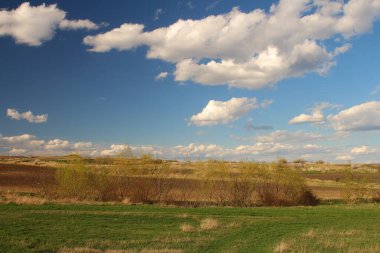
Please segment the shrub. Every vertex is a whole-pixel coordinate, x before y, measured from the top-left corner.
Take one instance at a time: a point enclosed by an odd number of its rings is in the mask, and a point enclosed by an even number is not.
[[[317,199],[308,188],[304,178],[296,171],[288,166],[284,166],[283,164],[275,164],[274,166],[267,168],[263,168],[258,172],[257,177],[256,192],[262,204],[271,206],[308,205],[318,203]]]
[[[56,177],[58,184],[58,193],[64,197],[79,199],[83,199],[88,198],[89,194],[91,195],[91,186],[92,176],[90,172],[83,163],[78,162],[72,165],[68,165],[57,169]]]
[[[250,202],[253,189],[253,183],[247,178],[243,176],[235,176],[232,181],[231,190],[231,200],[233,205],[241,207],[248,206],[251,204]]]
[[[372,193],[372,189],[366,178],[364,177],[359,173],[354,172],[352,169],[349,169],[345,171],[345,176],[343,182],[343,186],[341,191],[341,195],[343,199],[346,203],[356,203],[363,199]]]

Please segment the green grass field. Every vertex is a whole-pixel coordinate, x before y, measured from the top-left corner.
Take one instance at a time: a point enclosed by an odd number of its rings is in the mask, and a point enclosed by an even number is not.
[[[61,205],[55,204],[29,205],[1,204],[0,209],[0,252],[112,252],[116,253],[127,252],[290,252],[380,252],[380,204],[345,205],[326,205],[314,207],[264,208],[184,208],[141,205]]]

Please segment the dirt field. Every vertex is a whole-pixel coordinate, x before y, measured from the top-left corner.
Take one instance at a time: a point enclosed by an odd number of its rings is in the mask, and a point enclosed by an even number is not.
[[[42,184],[43,180],[47,179],[51,182],[55,182],[55,173],[56,169],[51,167],[45,167],[28,165],[8,164],[0,164],[0,189],[4,190],[20,189],[24,189],[34,191],[38,191]]]
[[[340,172],[330,172],[326,173],[318,173],[312,174],[308,173],[304,174],[304,177],[309,179],[328,180],[334,181],[338,182],[344,180],[345,176],[345,174]],[[367,174],[363,174],[363,178],[365,178],[369,183],[373,183],[380,184],[380,173],[365,173]]]

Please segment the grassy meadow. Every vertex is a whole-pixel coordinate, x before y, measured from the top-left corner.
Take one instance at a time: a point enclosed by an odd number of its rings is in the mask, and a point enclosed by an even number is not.
[[[367,252],[380,252],[380,208],[379,167],[375,165],[361,165],[290,162],[281,160],[271,163],[214,161],[182,162],[158,160],[148,156],[137,158],[108,158],[90,159],[71,156],[51,158],[4,158],[0,164],[0,252],[118,253],[135,252],[155,253],[200,252]]]
[[[30,205],[0,204],[0,248],[2,252],[107,252],[111,253],[132,252],[322,252],[380,252],[380,204],[328,205],[315,207],[249,208],[186,208],[143,205],[101,205],[97,204],[87,205],[60,205],[56,204]]]

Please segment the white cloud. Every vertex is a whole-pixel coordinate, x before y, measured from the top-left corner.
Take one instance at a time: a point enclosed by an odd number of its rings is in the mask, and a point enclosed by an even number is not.
[[[245,114],[252,110],[261,106],[257,101],[256,98],[249,98],[243,97],[241,98],[233,98],[227,101],[222,101],[210,100],[200,113],[193,115],[190,120],[190,124],[193,124],[197,126],[209,126],[221,124],[228,124],[239,119]],[[262,105],[267,106],[268,102],[266,102]]]
[[[68,149],[70,146],[70,145],[69,141],[65,140],[58,139],[54,139],[49,141],[48,141],[45,147],[48,150],[53,150],[57,149],[62,150]]]
[[[43,4],[36,6],[32,6],[27,2],[21,4],[18,8],[11,10],[0,10],[0,37],[5,36],[11,36],[18,44],[26,44],[30,46],[39,46],[44,42],[52,39],[57,29],[68,29],[72,30],[85,28],[86,29],[95,29],[99,27],[89,20],[69,20],[65,19],[66,15],[66,12],[58,8],[56,4],[49,5]]]
[[[12,144],[21,142],[30,141],[36,138],[34,135],[26,134],[21,134],[23,135],[14,136],[4,137],[0,137],[0,139],[7,142]]]
[[[367,154],[375,152],[375,149],[372,149],[368,146],[362,145],[364,146],[360,146],[352,148],[351,153],[351,154],[358,155]]]
[[[303,147],[307,150],[317,150],[323,148],[319,145],[313,144],[307,144]]]
[[[114,156],[123,153],[127,148],[132,150],[133,154],[139,156],[143,154],[152,154],[165,159],[181,159],[188,158],[192,159],[215,158],[220,158],[230,160],[253,159],[263,161],[273,161],[279,156],[287,158],[289,160],[305,157],[309,159],[331,161],[338,160],[342,161],[353,160],[353,156],[349,156],[350,151],[341,146],[335,147],[324,147],[308,141],[309,140],[319,140],[312,134],[307,138],[303,134],[289,134],[300,138],[297,141],[282,137],[277,137],[270,139],[265,139],[261,142],[253,138],[254,143],[247,145],[239,145],[232,147],[221,146],[213,143],[191,143],[187,145],[180,145],[167,147],[150,145],[134,146],[119,144],[113,144],[107,147],[91,142],[72,142],[62,139],[40,140],[36,136],[29,134],[15,136],[0,136],[0,155],[40,155],[44,156],[55,155],[63,155],[74,153],[86,156]],[[365,146],[359,146],[351,150],[352,155],[358,155],[355,161],[365,162],[374,161],[379,162],[378,153],[378,149]]]
[[[241,155],[245,155],[249,154],[253,155],[257,155],[262,154],[260,155],[271,153],[275,153],[288,152],[294,149],[294,146],[290,144],[275,143],[267,142],[258,142],[254,145],[242,145],[235,148],[235,150],[236,154]]]
[[[104,52],[114,49],[121,50],[127,50],[144,45],[148,46],[147,57],[176,63],[175,80],[181,82],[191,80],[200,84],[211,85],[221,85],[226,84],[233,87],[238,87],[256,89],[271,85],[285,78],[301,76],[309,72],[324,74],[334,65],[336,56],[349,50],[350,45],[337,42],[330,51],[323,45],[327,41],[333,41],[338,37],[344,37],[346,42],[353,36],[359,35],[369,31],[373,23],[380,17],[380,7],[379,0],[322,1],[288,0],[280,0],[277,5],[272,5],[269,12],[258,9],[245,13],[236,8],[225,14],[219,15],[213,15],[197,20],[179,20],[167,27],[163,27],[150,31],[144,31],[144,25],[125,23],[119,27],[102,34],[85,37],[84,43],[91,47],[89,51]]]
[[[27,151],[28,150],[22,149],[12,148],[9,152],[10,155],[21,155],[26,153]]]
[[[130,146],[126,145],[120,145],[112,144],[109,149],[102,150],[100,153],[101,156],[112,156],[117,155],[121,153],[126,150]]]
[[[312,113],[310,114],[301,114],[295,117],[288,122],[288,123],[292,125],[295,124],[314,123],[321,123],[325,122],[325,117],[322,111],[322,110],[330,108],[336,108],[340,107],[340,106],[324,102],[318,104],[313,108],[311,109]]]
[[[42,140],[38,140],[35,135],[27,134],[21,134],[23,135],[11,136],[6,136],[4,137],[0,135],[0,147],[10,148],[9,149],[9,153],[12,155],[24,154],[32,152],[36,150],[40,150],[44,148],[44,146],[45,142]]]
[[[134,155],[151,154],[155,155],[159,155],[163,153],[159,150],[162,148],[156,148],[152,146],[134,146],[118,144],[113,144],[107,149],[105,149],[100,152],[101,157],[102,156],[114,156],[119,155],[126,151],[126,150],[130,149]]]
[[[37,137],[33,135],[29,134],[21,134],[23,135],[9,136],[0,136],[0,148],[4,148],[9,150],[7,152],[13,155],[19,154],[28,155],[63,155],[74,152],[83,155],[99,155],[99,146],[94,144],[91,142],[78,142],[72,143],[67,140],[58,139],[46,140],[37,139]]]
[[[173,147],[171,151],[172,155],[179,157],[221,157],[225,155],[226,155],[226,149],[220,146],[213,144],[199,144],[191,143],[190,145],[184,146],[181,145]]]
[[[167,78],[169,74],[168,72],[162,72],[158,74],[155,78],[155,80],[159,80]]]
[[[73,146],[74,148],[75,149],[88,149],[93,147],[93,143],[91,142],[76,142],[76,144],[75,142]]]
[[[48,118],[48,114],[36,115],[35,115],[30,111],[19,113],[16,109],[12,108],[8,108],[7,111],[7,116],[15,120],[26,120],[31,123],[42,123],[46,122]]]
[[[59,28],[63,30],[76,30],[81,29],[94,30],[99,28],[99,26],[93,22],[87,19],[82,19],[78,20],[62,20],[59,24]]]
[[[336,131],[361,131],[380,130],[380,101],[372,101],[370,102],[363,103],[344,110],[335,115],[329,115],[328,119],[331,123],[333,127]]]
[[[340,161],[350,161],[354,159],[354,157],[349,155],[340,155],[336,157],[335,160]]]
[[[39,147],[44,146],[45,142],[44,140],[33,140],[29,141],[29,146],[34,147]]]
[[[285,130],[277,130],[275,131],[274,131],[268,135],[262,135],[258,136],[255,138],[257,142],[270,143],[276,143],[280,142],[285,143],[293,143],[309,141],[314,140],[320,140],[325,138],[327,137],[320,135],[322,134],[317,133],[302,131],[302,130],[294,132],[290,132]]]
[[[315,123],[324,122],[325,118],[321,111],[315,111],[311,114],[301,114],[295,117],[289,121],[289,124],[294,124],[311,123]]]

